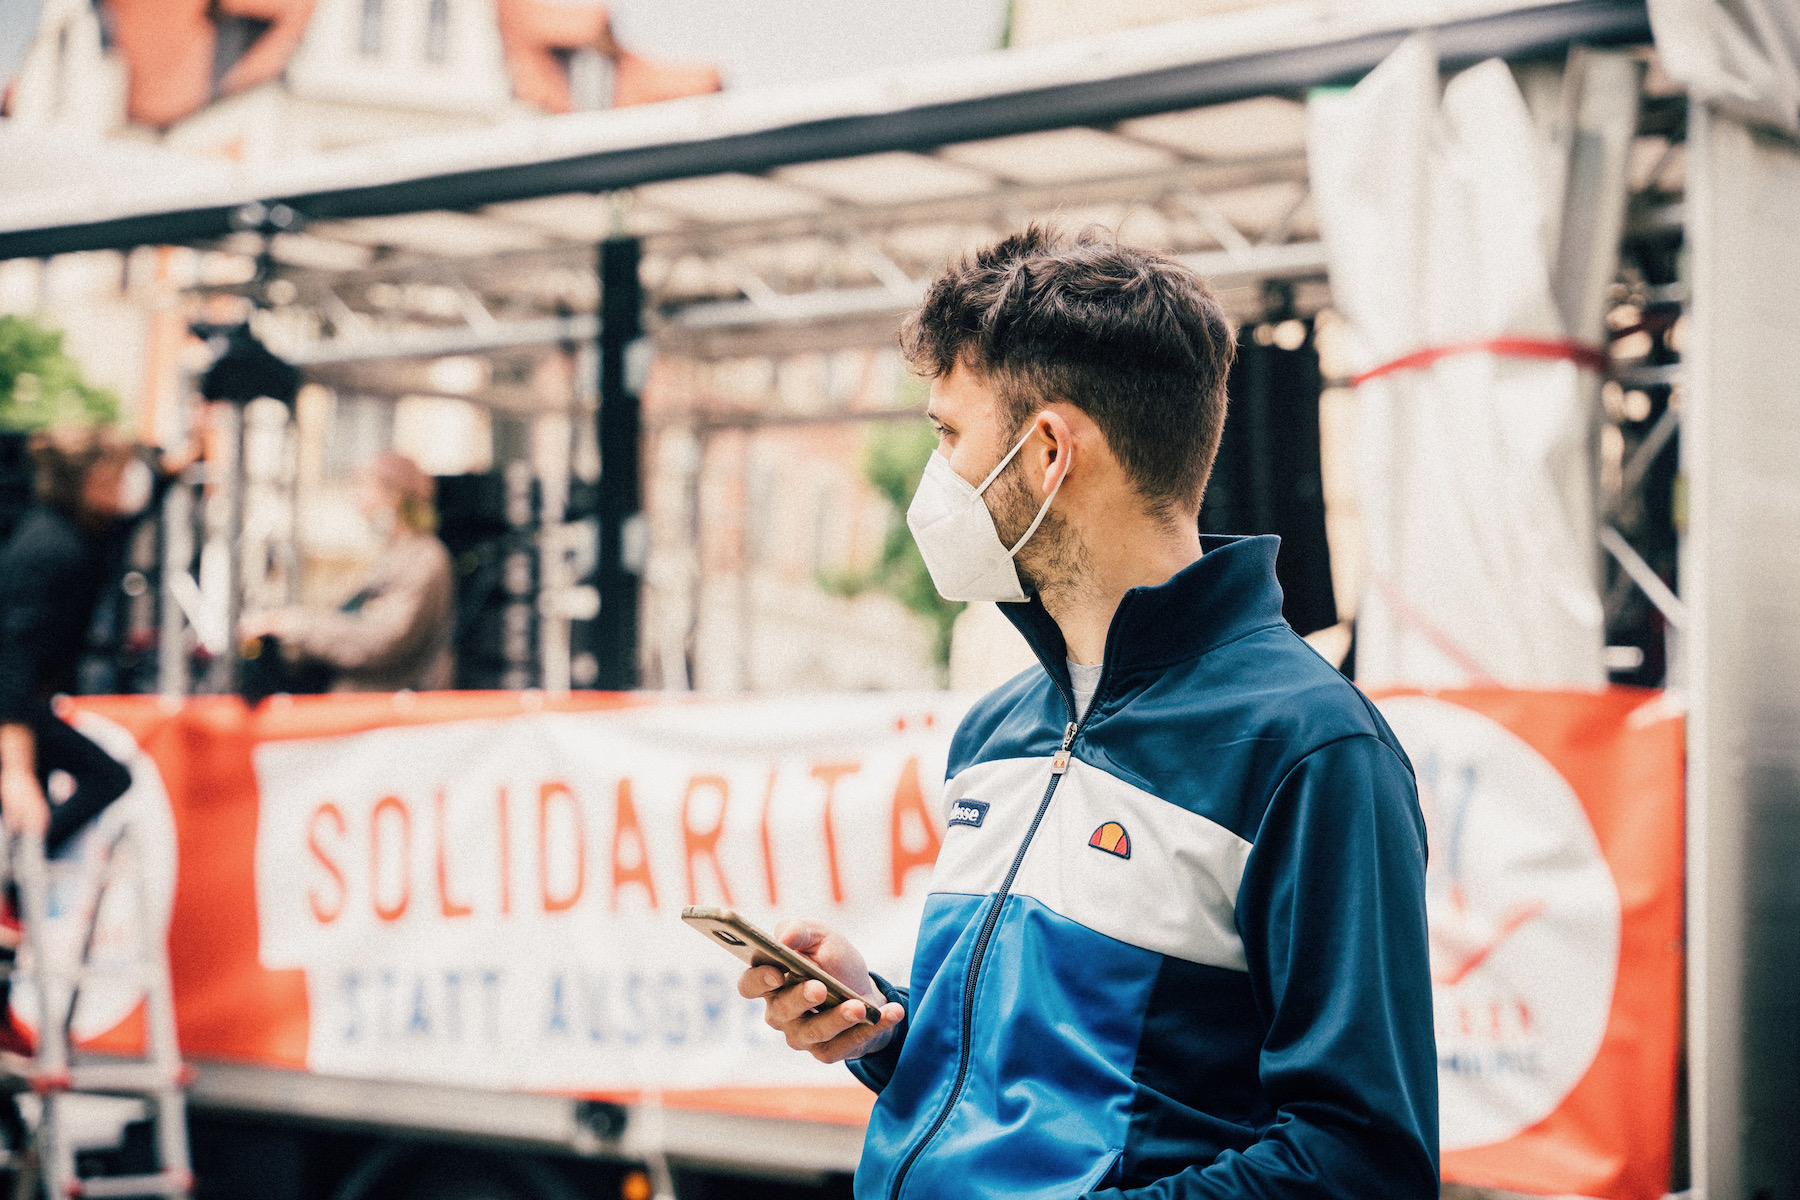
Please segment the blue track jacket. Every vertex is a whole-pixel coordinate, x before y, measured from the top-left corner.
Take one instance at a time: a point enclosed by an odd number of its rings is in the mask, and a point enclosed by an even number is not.
[[[945,797],[947,830],[922,919],[909,990],[877,982],[909,1011],[892,1044],[851,1067],[878,1094],[854,1188],[858,1200],[1198,1200],[1202,1198],[1424,1200],[1437,1196],[1437,1090],[1424,897],[1425,831],[1409,762],[1376,709],[1285,625],[1274,570],[1277,538],[1203,539],[1204,556],[1163,585],[1129,590],[1110,624],[1100,685],[1084,721],[1075,726],[1063,637],[1039,602],[1003,605],[1042,662],[980,701],[952,740]]]

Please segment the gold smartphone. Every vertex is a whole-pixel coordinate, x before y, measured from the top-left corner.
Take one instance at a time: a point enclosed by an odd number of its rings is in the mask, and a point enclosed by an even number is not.
[[[877,1007],[822,969],[818,964],[788,947],[732,910],[714,907],[688,906],[682,910],[681,919],[710,941],[717,943],[749,966],[771,965],[783,969],[790,981],[813,979],[825,984],[828,993],[828,1007],[855,999],[864,1004],[864,1021],[878,1024]]]

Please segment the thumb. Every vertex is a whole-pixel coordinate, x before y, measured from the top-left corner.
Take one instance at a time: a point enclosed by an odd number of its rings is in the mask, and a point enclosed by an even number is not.
[[[777,928],[776,937],[781,943],[802,954],[812,954],[823,944],[830,932],[826,927],[806,920],[791,920],[782,922]]]

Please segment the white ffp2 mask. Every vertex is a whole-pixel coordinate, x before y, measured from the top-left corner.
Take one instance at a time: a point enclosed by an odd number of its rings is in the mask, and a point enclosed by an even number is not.
[[[938,593],[948,601],[1020,602],[1027,599],[1013,558],[1043,522],[1067,472],[1058,478],[1025,533],[1010,550],[1002,542],[982,495],[1032,436],[1029,430],[977,487],[956,473],[945,456],[933,452],[907,513],[907,523]]]

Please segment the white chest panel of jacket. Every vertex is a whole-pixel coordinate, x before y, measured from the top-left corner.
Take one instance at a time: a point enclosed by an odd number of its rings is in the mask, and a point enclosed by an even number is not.
[[[1219,824],[1162,799],[1092,765],[1076,759],[1062,779],[1014,879],[1009,894],[1034,899],[1061,916],[1123,942],[1188,961],[1245,971],[1245,953],[1235,925],[1235,905],[1251,844]],[[997,760],[976,764],[950,780],[946,790],[947,833],[932,877],[932,892],[987,896],[998,891],[1037,813],[1051,775],[1050,757]]]

